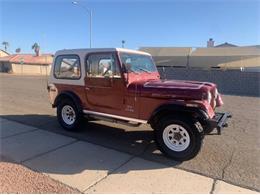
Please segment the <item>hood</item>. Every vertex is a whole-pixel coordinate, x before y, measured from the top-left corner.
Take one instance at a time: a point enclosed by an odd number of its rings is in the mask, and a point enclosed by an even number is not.
[[[157,79],[159,80],[153,80],[141,82],[142,81],[136,82],[131,84],[133,90],[134,86],[140,89],[140,95],[142,96],[160,98],[167,98],[186,99],[201,100],[203,96],[209,92],[213,93],[213,92],[216,87],[216,85],[212,83],[206,82],[191,81],[177,80],[163,80]]]
[[[192,90],[200,90],[204,88],[210,88],[215,86],[215,84],[207,82],[190,81],[176,80],[155,80],[151,81],[145,82],[143,87],[145,88],[149,88],[166,89],[177,89],[177,90],[181,89],[183,90],[187,89]]]

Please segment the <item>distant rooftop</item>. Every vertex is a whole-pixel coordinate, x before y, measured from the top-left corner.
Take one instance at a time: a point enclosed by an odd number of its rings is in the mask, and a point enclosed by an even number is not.
[[[237,47],[239,46],[226,42],[225,43],[214,46],[215,47]]]
[[[0,49],[0,51],[8,55],[10,55],[8,52],[2,49]]]
[[[140,47],[139,50],[142,51],[149,53],[154,56],[185,56],[189,55],[192,50],[192,48],[190,47]]]
[[[29,64],[33,64],[46,65],[51,64],[53,59],[53,55],[51,54],[43,54],[39,56],[35,56],[35,54],[14,54],[12,55],[7,56],[3,57],[0,57],[0,62],[20,63]]]
[[[138,50],[144,51],[149,53],[153,56],[189,56],[240,56],[259,56],[260,54],[260,47],[259,45],[255,45],[253,46],[246,46],[242,47],[236,46],[229,47],[225,46],[221,47],[222,46],[216,47],[212,47],[208,48],[204,47],[195,48],[189,47],[142,47]]]

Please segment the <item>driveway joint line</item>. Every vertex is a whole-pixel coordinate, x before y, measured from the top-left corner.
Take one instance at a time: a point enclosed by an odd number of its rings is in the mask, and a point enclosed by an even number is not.
[[[3,137],[0,138],[2,139],[6,139],[12,137],[13,137],[24,134],[29,133],[40,130],[42,129],[35,128],[27,131],[22,132],[7,136]]]
[[[112,174],[125,165],[137,156],[135,155],[131,156],[130,155],[129,159],[128,159],[123,163],[116,168],[108,172],[107,176],[111,174]]]
[[[55,151],[62,148],[73,144],[79,141],[77,140],[75,140],[66,144],[64,144],[60,146],[58,146],[58,147],[47,151],[33,156],[33,157],[28,158],[19,162],[22,164],[23,164],[27,161],[29,161],[37,158],[47,154]]]
[[[125,165],[129,162],[136,157],[138,156],[134,155],[132,156],[130,156],[129,159],[128,159],[116,168],[111,171],[108,172],[106,176],[103,177],[97,181],[92,184],[82,191],[84,193],[89,189],[95,186],[99,183],[104,180],[109,176]]]
[[[212,185],[212,187],[210,191],[210,194],[213,194],[215,190],[217,179],[214,179]]]

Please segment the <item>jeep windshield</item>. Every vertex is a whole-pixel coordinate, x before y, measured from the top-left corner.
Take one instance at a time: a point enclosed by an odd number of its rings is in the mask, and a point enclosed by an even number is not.
[[[121,53],[119,54],[122,64],[124,65],[128,72],[140,73],[143,72],[149,73],[153,72],[157,72],[157,70],[155,64],[154,64],[151,56],[145,55],[136,54],[126,53]]]

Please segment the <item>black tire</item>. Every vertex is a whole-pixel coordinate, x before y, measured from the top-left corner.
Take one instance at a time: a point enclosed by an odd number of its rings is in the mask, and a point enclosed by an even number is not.
[[[60,101],[57,106],[57,118],[59,123],[65,130],[72,131],[78,131],[82,122],[83,118],[82,112],[79,110],[78,109],[74,102],[70,99],[64,99]],[[73,120],[71,120],[71,124],[65,121],[64,117],[62,116],[62,112],[63,108],[67,108],[65,107],[70,107],[74,112],[75,115],[75,119]]]
[[[157,125],[155,130],[156,142],[160,150],[167,156],[177,161],[183,161],[191,159],[197,155],[200,150],[202,144],[203,138],[202,134],[200,133],[192,121],[185,117],[181,117],[169,116],[171,117],[163,118],[158,121]],[[174,132],[170,135],[165,132],[169,137],[169,138],[165,138],[165,136],[163,137],[164,130],[165,131],[172,131],[165,128],[171,129],[169,125],[176,125],[180,127],[179,134],[177,131],[177,133],[181,142],[184,142],[186,137],[179,137],[183,135],[180,135],[181,131],[187,132],[189,136],[189,140],[187,143],[183,143],[185,147],[180,151],[176,151],[174,147],[178,146],[178,141],[176,141]],[[173,149],[167,146],[167,143],[169,146],[169,143],[173,145]],[[174,137],[170,139],[170,136]],[[185,149],[184,149],[186,146],[187,148]],[[182,143],[179,143],[181,145]],[[185,134],[187,137],[186,133]],[[174,140],[169,140],[172,139]]]

